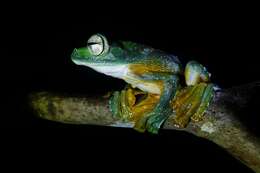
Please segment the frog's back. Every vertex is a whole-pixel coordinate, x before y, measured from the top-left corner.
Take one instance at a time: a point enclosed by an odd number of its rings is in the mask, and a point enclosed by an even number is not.
[[[172,55],[156,49],[153,49],[149,54],[145,55],[141,61],[141,62],[143,65],[153,67],[151,66],[156,66],[157,72],[163,72],[177,74],[181,74],[183,70],[182,71],[182,66],[177,56]]]
[[[160,50],[152,48],[152,47],[145,45],[132,42],[128,41],[122,41],[120,43],[123,48],[126,52],[126,57],[129,63],[130,61],[132,65],[137,65],[134,67],[140,66],[144,67],[146,69],[148,68],[153,71],[158,72],[164,72],[177,74],[181,74],[182,72],[182,67],[180,61],[178,57],[170,54],[168,54]]]
[[[174,55],[166,53],[160,50],[154,49],[149,56],[152,59],[159,64],[160,64],[161,67],[166,69],[170,72],[177,74],[183,73],[182,72],[182,66],[180,61],[178,57]]]

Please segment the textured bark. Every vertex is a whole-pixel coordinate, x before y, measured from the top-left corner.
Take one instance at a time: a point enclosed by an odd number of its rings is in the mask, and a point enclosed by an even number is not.
[[[165,122],[162,128],[167,129],[182,130],[207,139],[212,141],[225,149],[235,157],[256,172],[260,172],[260,142],[257,130],[259,130],[257,121],[258,109],[260,105],[257,101],[260,91],[260,82],[256,82],[254,83],[228,89],[222,90],[216,93],[213,100],[205,114],[204,119],[199,122],[190,122],[186,128],[180,129],[174,126],[172,119],[173,115]],[[45,92],[33,93],[30,97],[31,105],[38,116],[45,119],[66,123],[81,124],[90,124],[106,126],[130,127],[134,124],[120,121],[120,119],[114,118],[109,110],[107,98],[95,96],[96,97],[67,96]]]

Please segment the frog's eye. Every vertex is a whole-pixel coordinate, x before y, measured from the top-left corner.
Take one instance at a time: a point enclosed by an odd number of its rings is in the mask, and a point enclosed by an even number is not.
[[[88,41],[87,44],[88,50],[89,48],[90,53],[96,56],[104,54],[108,52],[109,48],[108,42],[106,38],[103,36],[99,34],[97,34],[92,36],[91,36]]]

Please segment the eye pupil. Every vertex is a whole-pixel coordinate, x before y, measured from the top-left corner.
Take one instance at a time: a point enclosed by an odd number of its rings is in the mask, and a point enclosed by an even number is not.
[[[89,46],[90,51],[91,49],[92,54],[96,55],[100,55],[101,54],[103,50],[103,46],[99,44],[92,44],[90,45]]]
[[[97,56],[103,54],[103,53],[108,51],[108,44],[105,38],[105,37],[102,36],[98,34],[91,36],[88,41],[87,44],[87,46],[89,50],[93,55]]]

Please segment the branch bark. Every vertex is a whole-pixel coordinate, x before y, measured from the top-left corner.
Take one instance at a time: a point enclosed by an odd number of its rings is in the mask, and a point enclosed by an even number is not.
[[[259,114],[258,109],[260,105],[257,101],[260,91],[260,82],[253,83],[228,89],[222,90],[216,93],[213,100],[205,114],[205,118],[199,122],[190,122],[186,128],[180,129],[175,127],[171,116],[164,124],[162,128],[167,129],[182,130],[212,141],[225,149],[236,158],[256,172],[260,172],[260,142],[257,130],[258,130],[254,115]],[[89,124],[107,126],[127,127],[131,128],[134,124],[120,121],[120,119],[114,118],[109,110],[108,103],[108,98],[94,96],[96,97],[69,96],[43,92],[30,94],[30,102],[32,107],[37,115],[42,118],[63,123],[82,124]]]

